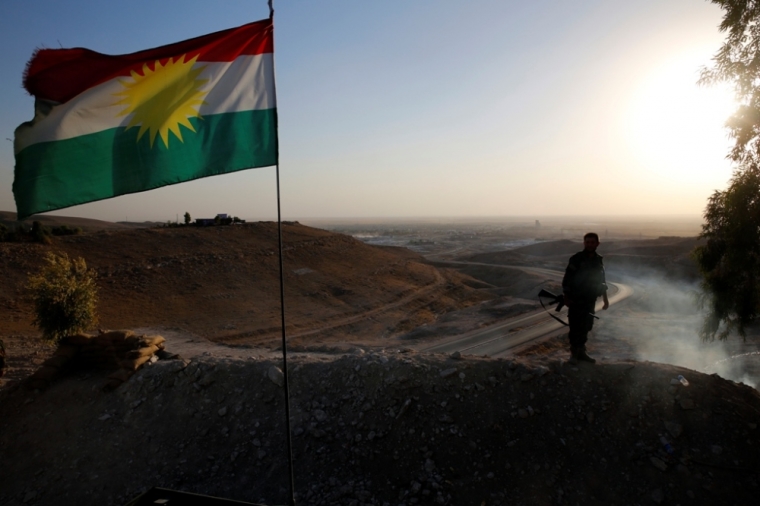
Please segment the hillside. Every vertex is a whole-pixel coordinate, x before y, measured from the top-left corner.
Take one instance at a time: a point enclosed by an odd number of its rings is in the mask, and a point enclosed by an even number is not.
[[[85,231],[114,230],[149,227],[152,224],[146,223],[117,223],[99,220],[84,218],[64,216],[44,215],[35,215],[22,221],[25,226],[30,227],[34,221],[38,221],[43,225],[49,227],[53,227],[65,225],[74,228],[80,228]],[[16,218],[16,212],[0,211],[0,224],[10,229],[12,229],[18,225]]]
[[[697,267],[691,257],[692,251],[701,243],[699,239],[692,237],[661,237],[657,239],[635,240],[625,240],[606,242],[602,240],[598,252],[604,256],[606,270],[613,275],[637,275],[658,271],[670,277],[686,279],[695,279],[698,275]],[[584,248],[580,241],[561,240],[541,242],[505,251],[489,252],[463,256],[460,260],[501,265],[541,265],[564,271],[568,257]]]
[[[253,223],[233,226],[105,230],[81,235],[54,238],[52,245],[0,243],[0,306],[10,317],[0,321],[0,335],[35,335],[29,298],[23,289],[27,274],[38,268],[46,251],[57,251],[84,258],[98,272],[100,326],[104,328],[148,327],[177,328],[215,341],[239,344],[277,346],[280,338],[280,298],[276,223]],[[455,272],[424,264],[421,257],[405,249],[370,247],[351,237],[293,223],[283,225],[286,326],[293,346],[351,340],[360,333],[385,339],[431,320],[438,314],[470,305],[489,297],[463,283],[469,279]]]

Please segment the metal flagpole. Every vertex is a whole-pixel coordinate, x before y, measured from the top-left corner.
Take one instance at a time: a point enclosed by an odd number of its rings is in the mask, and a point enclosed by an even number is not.
[[[277,207],[278,227],[278,240],[279,262],[281,318],[282,347],[285,402],[286,432],[289,488],[288,502],[289,506],[295,506],[294,479],[294,475],[292,451],[292,436],[290,414],[290,403],[288,373],[287,358],[287,347],[285,325],[284,282],[283,251],[282,226],[280,196],[279,157],[279,148],[278,153],[276,168]],[[268,0],[270,18],[273,22],[274,11],[273,6],[273,0]],[[275,108],[275,122],[277,122],[277,112]],[[273,67],[273,78],[276,75]],[[276,94],[276,84],[274,88]]]

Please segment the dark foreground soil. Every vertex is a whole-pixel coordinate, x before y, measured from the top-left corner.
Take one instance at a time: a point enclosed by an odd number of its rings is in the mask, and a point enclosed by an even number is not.
[[[663,504],[755,504],[760,476],[760,395],[757,390],[719,378],[668,365],[630,362],[602,363],[595,366],[529,358],[506,360],[466,357],[459,359],[394,350],[354,351],[347,353],[299,353],[291,356],[290,374],[295,486],[298,504],[335,505]],[[283,390],[272,370],[280,361],[252,356],[221,358],[218,345],[209,345],[209,353],[189,360],[165,360],[144,368],[114,392],[101,392],[105,377],[93,372],[72,372],[41,393],[18,386],[0,391],[0,505],[123,504],[153,485],[264,504],[285,504],[288,490]],[[671,384],[680,373],[688,378],[689,386]]]

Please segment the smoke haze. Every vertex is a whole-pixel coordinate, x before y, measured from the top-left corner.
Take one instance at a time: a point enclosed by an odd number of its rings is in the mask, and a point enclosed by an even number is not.
[[[697,302],[699,288],[697,283],[668,279],[663,275],[651,271],[645,274],[628,272],[620,279],[634,288],[634,295],[630,300],[617,308],[613,306],[603,317],[603,321],[596,333],[602,341],[605,335],[620,337],[630,346],[631,359],[674,364],[709,374],[716,373],[724,378],[750,385],[756,388],[760,385],[760,340],[756,331],[749,329],[746,341],[736,334],[725,341],[702,342],[698,333],[703,318]]]

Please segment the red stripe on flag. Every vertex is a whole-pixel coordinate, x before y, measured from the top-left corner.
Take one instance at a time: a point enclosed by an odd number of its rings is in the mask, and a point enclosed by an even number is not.
[[[232,61],[240,56],[273,53],[273,27],[271,18],[230,29],[159,47],[125,55],[106,55],[82,48],[62,49],[42,49],[37,51],[27,65],[23,81],[24,88],[35,97],[60,103],[66,102],[87,89],[120,76],[129,76],[132,70],[140,72],[146,62],[152,69],[157,59],[164,65],[168,59],[187,55],[185,61],[199,54],[198,61],[221,62]]]

